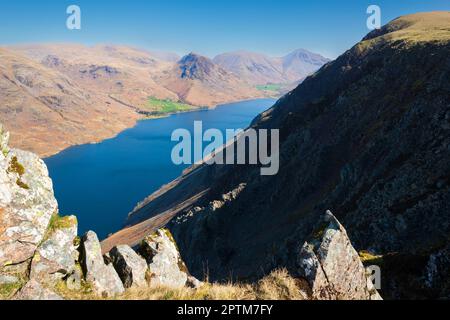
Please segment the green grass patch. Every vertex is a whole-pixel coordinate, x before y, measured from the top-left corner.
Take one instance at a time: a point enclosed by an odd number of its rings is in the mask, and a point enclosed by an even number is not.
[[[269,84],[265,85],[258,85],[257,84],[256,89],[262,91],[267,91],[278,92],[282,89],[283,85],[281,84]]]
[[[27,190],[31,188],[27,185],[27,184],[23,182],[21,178],[25,173],[25,169],[23,165],[19,162],[17,157],[15,156],[13,157],[12,157],[11,161],[7,170],[8,173],[14,173],[18,175],[19,176],[17,180],[16,179],[16,184],[20,187]]]
[[[0,300],[6,300],[11,299],[13,295],[14,295],[24,286],[27,281],[23,276],[15,275],[11,275],[14,276],[18,279],[17,282],[11,283],[0,284]]]
[[[68,216],[62,217],[58,214],[56,213],[52,215],[52,216],[49,223],[46,234],[43,241],[44,241],[48,240],[53,233],[57,230],[65,229],[70,228],[74,226],[78,223],[77,218],[74,216]]]
[[[9,299],[21,288],[23,284],[19,283],[5,284],[0,285],[0,299],[4,300]]]
[[[180,102],[173,101],[169,99],[162,100],[153,97],[149,97],[147,103],[147,107],[151,109],[152,110],[154,110],[155,114],[165,114],[181,112],[190,110],[193,108],[191,105]]]
[[[19,178],[16,180],[16,184],[23,189],[28,190],[31,188]]]
[[[359,256],[364,266],[376,265],[381,266],[383,263],[383,256],[379,255],[375,255],[367,251],[364,250],[359,252]]]
[[[57,214],[54,214],[51,219],[49,228],[52,230],[57,230],[70,228],[77,224],[77,220],[76,217],[72,216],[68,216],[62,217]]]
[[[25,174],[25,169],[22,164],[20,164],[16,156],[12,157],[9,167],[7,171],[10,173],[15,173],[21,176]]]

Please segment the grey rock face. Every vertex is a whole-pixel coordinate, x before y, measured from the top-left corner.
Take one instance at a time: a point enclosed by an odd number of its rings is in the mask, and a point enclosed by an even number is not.
[[[48,289],[44,287],[35,280],[31,280],[12,298],[15,300],[64,300],[60,296]]]
[[[57,281],[72,273],[75,267],[75,262],[78,258],[78,252],[74,244],[74,240],[77,235],[77,219],[73,216],[68,217],[57,218],[64,221],[64,224],[52,232],[48,239],[41,244],[38,249],[32,260],[30,278],[37,280],[42,283],[46,283],[53,284]]]
[[[305,278],[310,284],[312,292],[312,298],[320,300],[326,299],[341,300],[367,300],[380,298],[373,285],[367,278],[366,271],[360,259],[358,254],[350,242],[345,229],[332,214],[329,210],[319,225],[315,228],[312,238],[303,245],[298,256],[298,260],[299,274]]]
[[[147,282],[145,278],[148,267],[146,261],[141,257],[129,246],[122,245],[113,248],[110,252],[110,256],[114,267],[126,288],[135,287],[143,287],[147,285]]]
[[[13,149],[9,150],[6,145],[7,137],[4,132],[0,134],[1,148],[4,152],[0,152],[0,267],[9,264],[16,264],[21,263],[31,258],[36,250],[38,244],[42,241],[47,229],[51,216],[57,212],[57,203],[54,195],[52,182],[48,175],[47,167],[40,158],[31,153]]]
[[[187,270],[182,260],[177,247],[169,231],[165,229],[160,229],[153,234],[147,237],[142,243],[139,251],[146,260],[148,264],[150,286],[154,287],[161,286],[175,288],[180,288],[185,286],[188,278]]]
[[[106,265],[102,256],[100,243],[97,236],[94,232],[90,231],[82,237],[81,252],[81,263],[87,282],[91,283],[96,293],[101,296],[110,297],[120,294],[124,292],[124,287],[119,277],[112,264]]]

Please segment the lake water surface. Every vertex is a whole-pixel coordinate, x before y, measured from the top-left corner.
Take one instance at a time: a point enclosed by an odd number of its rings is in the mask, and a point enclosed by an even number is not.
[[[215,109],[178,114],[162,119],[140,121],[135,127],[124,131],[116,137],[97,144],[90,144],[72,147],[52,157],[45,159],[50,175],[53,180],[55,193],[62,215],[77,215],[79,222],[79,235],[93,229],[102,238],[122,227],[129,212],[141,201],[160,187],[178,177],[187,166],[177,166],[172,163],[171,158],[172,149],[178,142],[171,142],[171,135],[174,129],[183,128],[193,132],[194,121],[203,121],[203,129],[216,128],[225,132],[226,129],[245,129],[256,116],[272,106],[276,100],[268,99],[259,99],[220,106]]]

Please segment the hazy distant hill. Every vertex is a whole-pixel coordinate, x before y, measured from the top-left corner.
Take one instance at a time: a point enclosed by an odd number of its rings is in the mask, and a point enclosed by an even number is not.
[[[240,78],[245,80],[254,85],[277,84],[298,82],[302,80],[307,76],[316,71],[326,63],[330,61],[318,54],[312,53],[302,48],[291,53],[284,57],[270,57],[266,55],[251,52],[241,51],[226,53],[216,56],[213,61],[228,71],[232,72]]]
[[[284,77],[292,81],[300,80],[313,73],[319,69],[330,60],[318,54],[310,52],[304,49],[298,49],[282,58],[282,68]]]
[[[289,82],[283,77],[283,73],[281,59],[277,58],[272,58],[262,54],[242,51],[226,53],[216,56],[213,61],[225,69],[233,73],[255,85],[271,83],[276,83]]]
[[[169,52],[159,51],[149,51],[150,55],[161,60],[171,62],[175,62],[179,61],[181,57],[178,54]]]

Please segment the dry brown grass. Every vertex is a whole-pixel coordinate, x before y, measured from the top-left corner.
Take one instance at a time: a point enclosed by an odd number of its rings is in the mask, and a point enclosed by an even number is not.
[[[212,284],[208,283],[197,289],[184,288],[180,289],[159,288],[131,289],[116,299],[135,300],[306,300],[308,296],[308,289],[306,284],[302,281],[291,277],[285,268],[273,272],[254,285],[246,284],[231,283],[225,284]]]
[[[197,289],[187,288],[174,289],[162,287],[134,289],[128,289],[124,294],[113,298],[116,300],[304,300],[308,299],[308,286],[304,281],[291,277],[286,269],[280,269],[273,272],[255,284],[230,283],[224,284],[216,284],[206,283],[201,287]],[[68,290],[64,283],[60,282],[56,288],[56,292],[61,295],[64,299],[71,300],[101,300],[105,299],[95,295],[90,287],[84,284],[81,290],[75,291]]]
[[[276,270],[266,277],[261,280],[258,284],[256,290],[257,295],[256,296],[258,300],[307,300],[309,293],[309,287],[305,280],[301,279],[296,279],[290,276],[287,270],[282,269],[280,270]]]

